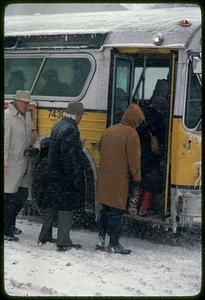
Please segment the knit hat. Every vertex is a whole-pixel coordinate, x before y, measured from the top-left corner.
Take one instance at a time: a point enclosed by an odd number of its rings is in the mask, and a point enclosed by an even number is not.
[[[65,108],[65,112],[68,114],[77,115],[83,115],[84,112],[83,105],[81,102],[69,102],[69,103],[66,109]]]
[[[14,97],[15,100],[18,100],[23,101],[29,103],[31,102],[30,92],[28,91],[22,90],[18,90],[17,89],[16,94]]]

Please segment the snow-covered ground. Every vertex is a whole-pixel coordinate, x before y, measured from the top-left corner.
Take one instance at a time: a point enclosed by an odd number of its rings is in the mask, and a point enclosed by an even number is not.
[[[121,243],[133,250],[131,255],[110,254],[95,251],[94,247],[96,238],[96,233],[88,230],[81,230],[73,229],[71,233],[72,237],[74,243],[81,243],[83,248],[79,250],[72,250],[65,252],[57,252],[54,244],[48,244],[41,246],[36,245],[41,224],[31,221],[22,219],[18,219],[17,226],[23,230],[19,242],[10,242],[6,241],[4,247],[4,270],[5,290],[9,295],[22,296],[192,296],[198,294],[201,288],[201,248],[199,244],[190,248],[165,245],[129,237],[121,237]],[[56,236],[56,227],[54,231],[54,236]]]

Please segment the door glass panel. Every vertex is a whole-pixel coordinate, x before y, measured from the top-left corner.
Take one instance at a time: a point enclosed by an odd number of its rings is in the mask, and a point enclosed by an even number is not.
[[[34,81],[36,77],[40,67],[43,59],[41,58],[6,58],[4,62],[5,62],[5,70],[4,74],[5,78],[4,82],[5,90],[5,94],[12,95],[14,95],[18,89],[23,89],[28,90],[30,91]]]
[[[87,58],[71,57],[73,58],[50,58],[46,59],[46,61],[39,77],[33,91],[33,95],[48,96],[59,96],[76,97],[82,92],[91,70],[91,61]]]
[[[123,113],[127,107],[129,103],[130,99],[130,94],[131,74],[131,61],[122,59],[117,59],[116,62],[116,77],[115,86],[114,103],[113,124],[121,122],[120,121]]]
[[[166,60],[161,54],[160,58],[156,55],[150,55],[142,54],[137,57],[135,61],[134,83],[133,96],[132,101],[139,104],[143,107],[149,105],[154,97],[158,95],[163,96],[168,101],[168,80],[169,72],[170,58],[166,56]]]
[[[187,98],[185,114],[185,125],[189,128],[194,128],[197,126],[197,130],[201,130],[201,125],[199,126],[196,125],[199,123],[201,116],[201,86],[197,77],[197,74],[193,73],[192,65],[191,62],[189,66],[188,85]]]

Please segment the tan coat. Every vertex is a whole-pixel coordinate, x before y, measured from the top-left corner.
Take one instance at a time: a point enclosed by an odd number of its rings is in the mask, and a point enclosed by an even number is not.
[[[28,148],[31,143],[32,119],[29,111],[25,113],[25,118],[19,113],[13,104],[10,104],[8,108],[5,110],[4,123],[4,166],[8,166],[8,172],[4,178],[4,193],[13,193],[17,192],[20,186],[28,187],[30,174],[27,172],[31,170],[30,162],[28,157],[24,155],[24,151]]]
[[[107,129],[104,133],[100,141],[99,147],[100,153],[100,161],[97,184],[96,198],[99,203],[107,205],[114,208],[125,209],[127,204],[129,179],[129,174],[131,174],[134,181],[138,183],[141,179],[140,162],[141,153],[139,136],[136,131],[136,127],[144,120],[144,116],[139,106],[135,104],[131,104],[124,113],[120,124],[114,125]]]

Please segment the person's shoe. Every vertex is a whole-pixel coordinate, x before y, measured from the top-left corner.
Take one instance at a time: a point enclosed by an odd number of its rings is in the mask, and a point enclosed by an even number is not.
[[[58,246],[57,249],[57,251],[62,252],[64,252],[71,249],[70,247],[64,246]]]
[[[95,248],[96,250],[105,251],[106,250],[105,243],[105,237],[101,235],[98,235],[98,237]]]
[[[82,248],[82,245],[80,244],[72,244],[68,246],[68,248],[72,248],[77,249],[77,250]]]
[[[82,245],[78,244],[72,244],[68,246],[57,246],[57,251],[62,251],[60,252],[66,251],[72,249],[72,248],[77,250],[82,248]]]
[[[133,251],[131,249],[127,249],[123,248],[124,247],[120,244],[116,245],[118,246],[114,246],[108,245],[107,252],[110,253],[115,254],[113,253],[124,254],[129,254]]]
[[[19,238],[13,235],[4,235],[4,240],[11,241],[19,241]]]
[[[56,243],[56,239],[52,238],[46,240],[42,240],[44,241],[38,240],[38,244],[41,245],[48,243],[46,242],[52,243]]]
[[[22,230],[18,229],[20,228],[14,227],[14,229],[13,233],[18,235],[21,234],[22,234]]]
[[[149,216],[149,212],[145,210],[140,210],[139,212],[139,216],[145,217]]]
[[[18,235],[22,233],[22,230],[21,230],[15,226],[11,226],[10,228],[10,232],[13,234],[17,234]]]

